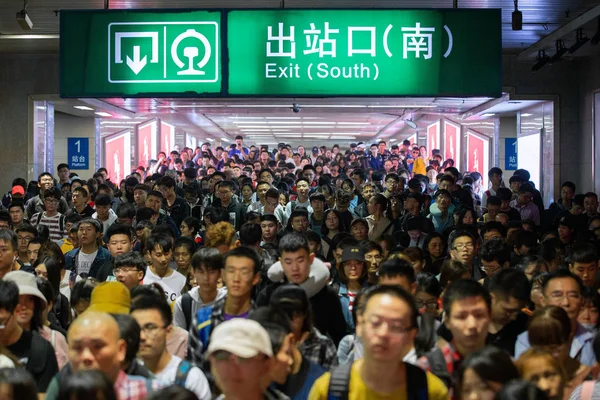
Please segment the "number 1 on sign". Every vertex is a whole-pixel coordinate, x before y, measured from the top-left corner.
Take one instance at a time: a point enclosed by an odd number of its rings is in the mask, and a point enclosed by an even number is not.
[[[79,140],[75,142],[75,144],[77,147],[77,152],[79,153],[81,152],[80,147],[80,140]]]

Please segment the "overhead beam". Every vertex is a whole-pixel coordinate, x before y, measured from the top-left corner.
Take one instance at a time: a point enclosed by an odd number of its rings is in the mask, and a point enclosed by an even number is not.
[[[600,16],[600,4],[564,25],[540,40],[523,51],[517,56],[517,61],[527,61],[532,55],[537,55],[539,51],[548,47],[554,47],[556,40],[560,39],[584,25]]]

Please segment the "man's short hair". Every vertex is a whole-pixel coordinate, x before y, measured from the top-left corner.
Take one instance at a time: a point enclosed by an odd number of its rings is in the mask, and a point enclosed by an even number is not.
[[[74,188],[72,192],[81,194],[82,197],[87,198],[89,195],[88,191],[82,186],[81,186]],[[46,193],[44,195],[46,198]],[[49,190],[51,190],[50,188]],[[58,190],[57,188],[56,190]]]
[[[503,239],[495,238],[484,242],[479,253],[481,259],[487,262],[491,262],[496,261],[502,268],[505,263],[509,263],[511,254],[509,249],[505,244]]]
[[[501,206],[501,201],[499,197],[495,196],[491,196],[487,198],[487,204],[486,206],[494,205],[495,206]]]
[[[165,252],[170,252],[173,248],[173,243],[171,239],[168,235],[162,234],[158,234],[152,233],[148,238],[146,242],[146,247],[150,252],[154,251],[157,246],[161,248],[162,252],[167,253]]]
[[[387,295],[398,298],[403,301],[407,304],[411,311],[410,319],[411,321],[411,325],[408,329],[418,328],[418,319],[419,313],[414,301],[412,295],[402,288],[397,286],[392,286],[382,285],[366,292],[363,301],[364,306],[365,310],[369,301],[376,296],[381,295]]]
[[[110,242],[110,238],[115,235],[126,235],[130,241],[134,240],[133,239],[133,234],[131,226],[125,224],[121,224],[115,223],[108,228],[106,235],[107,238]]]
[[[223,261],[223,255],[215,248],[204,247],[195,252],[191,259],[191,265],[194,270],[198,270],[204,268],[211,270],[222,270],[224,266]]]
[[[146,269],[146,263],[144,259],[139,252],[132,251],[130,252],[121,254],[116,257],[114,264],[114,268],[129,267],[135,267],[137,270],[145,273]]]
[[[16,308],[19,302],[19,289],[16,283],[6,280],[0,280],[0,308],[7,311],[12,314]]]
[[[24,213],[25,208],[24,205],[25,204],[21,201],[12,200],[14,201],[10,203],[8,207],[9,212],[11,208],[13,208],[17,207],[21,209]]]
[[[454,244],[457,238],[462,237],[469,237],[472,241],[473,244],[475,244],[475,239],[470,231],[463,229],[459,230],[457,230],[452,233],[454,234],[450,236],[448,246],[449,244],[449,249],[453,249],[454,248]]]
[[[69,169],[69,168],[68,164],[64,163],[59,163],[61,164],[58,164],[57,168],[57,172],[59,172],[64,168]]]
[[[250,246],[259,244],[261,240],[262,232],[260,225],[256,223],[246,223],[240,228],[239,235],[239,239],[242,246]]]
[[[19,225],[15,231],[18,234],[23,232],[24,233],[30,233],[34,235],[34,239],[38,237],[38,233],[37,228],[28,223],[23,223]]]
[[[279,242],[279,252],[282,256],[284,252],[294,253],[304,248],[308,253],[310,252],[309,243],[305,235],[297,232],[290,232],[281,238]]]
[[[547,287],[551,281],[555,279],[568,278],[572,279],[577,283],[579,288],[580,294],[584,292],[584,285],[580,277],[572,273],[567,269],[558,269],[558,270],[548,273],[545,278],[542,282],[542,293],[544,293]]]
[[[111,199],[108,195],[102,194],[98,195],[97,195],[94,201],[96,206],[110,206],[111,204]]]
[[[515,269],[505,269],[498,272],[498,273],[491,277],[489,287],[489,291],[505,300],[509,299],[511,297],[523,302],[528,302],[530,298],[530,283],[527,277],[523,271]]]
[[[497,167],[494,167],[490,169],[488,173],[488,178],[491,178],[493,174],[494,175],[503,175],[503,170]]]
[[[253,263],[253,269],[254,275],[259,274],[262,262],[260,257],[257,252],[253,249],[249,247],[241,246],[243,247],[238,247],[231,250],[224,255],[223,260],[223,266],[225,266],[229,257],[241,257],[250,259]]]
[[[292,332],[291,321],[289,317],[284,312],[277,308],[270,306],[256,308],[249,317],[249,319],[256,321],[266,330],[269,335],[273,349],[273,353],[277,354],[281,348],[287,336]]]
[[[53,198],[59,201],[61,200],[62,195],[61,191],[57,188],[55,187],[51,187],[53,188],[46,189],[44,192],[44,199]],[[86,194],[87,192],[84,188],[80,187],[79,187],[74,190],[74,191],[78,191],[78,189],[82,189]]]
[[[172,324],[172,314],[171,309],[165,298],[161,296],[142,295],[136,297],[134,301],[132,301],[131,308],[131,313],[138,310],[155,310],[159,312],[163,320],[164,325],[168,326]]]
[[[176,185],[176,183],[173,177],[169,176],[164,176],[160,178],[157,183],[158,186],[164,186],[170,189],[170,188],[174,188]]]
[[[598,252],[596,248],[593,244],[587,242],[583,242],[574,246],[571,251],[571,263],[592,263],[598,261]]]
[[[485,302],[489,311],[491,311],[491,297],[489,291],[482,285],[471,279],[459,279],[452,282],[446,289],[443,299],[443,307],[446,315],[451,316],[451,307],[454,302],[470,298],[481,297]]]
[[[395,259],[388,260],[382,263],[379,268],[379,278],[384,277],[392,278],[397,277],[404,277],[408,280],[410,284],[414,283],[416,278],[414,269],[411,264],[407,261],[403,259],[397,258],[393,258]]]
[[[92,226],[95,230],[96,234],[97,233],[103,232],[103,227],[101,223],[97,220],[92,218],[86,218],[81,220],[78,224],[78,228],[83,224],[88,224]]]
[[[483,238],[487,232],[495,231],[499,232],[502,237],[505,238],[507,233],[505,227],[500,222],[496,221],[490,221],[486,223],[485,223],[481,229],[481,236]]]

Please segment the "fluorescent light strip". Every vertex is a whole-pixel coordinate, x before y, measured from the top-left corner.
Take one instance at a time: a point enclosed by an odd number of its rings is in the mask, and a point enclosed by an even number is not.
[[[80,110],[89,111],[93,111],[94,109],[90,107],[86,106],[75,106],[73,107]]]
[[[8,40],[13,39],[59,39],[59,35],[57,34],[0,34],[0,39]]]
[[[95,112],[96,115],[103,117],[112,117],[112,114],[111,114],[104,112]]]
[[[371,123],[367,122],[338,122],[337,125],[371,125]]]
[[[221,140],[225,142],[230,143],[230,140],[226,138],[221,138]]]

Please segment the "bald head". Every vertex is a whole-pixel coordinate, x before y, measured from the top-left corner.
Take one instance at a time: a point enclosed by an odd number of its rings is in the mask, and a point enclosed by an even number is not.
[[[115,380],[125,357],[126,349],[125,341],[120,338],[119,328],[115,319],[107,313],[88,311],[79,316],[71,325],[68,332],[69,354],[69,360],[74,371],[89,370],[101,370],[111,381]]]

